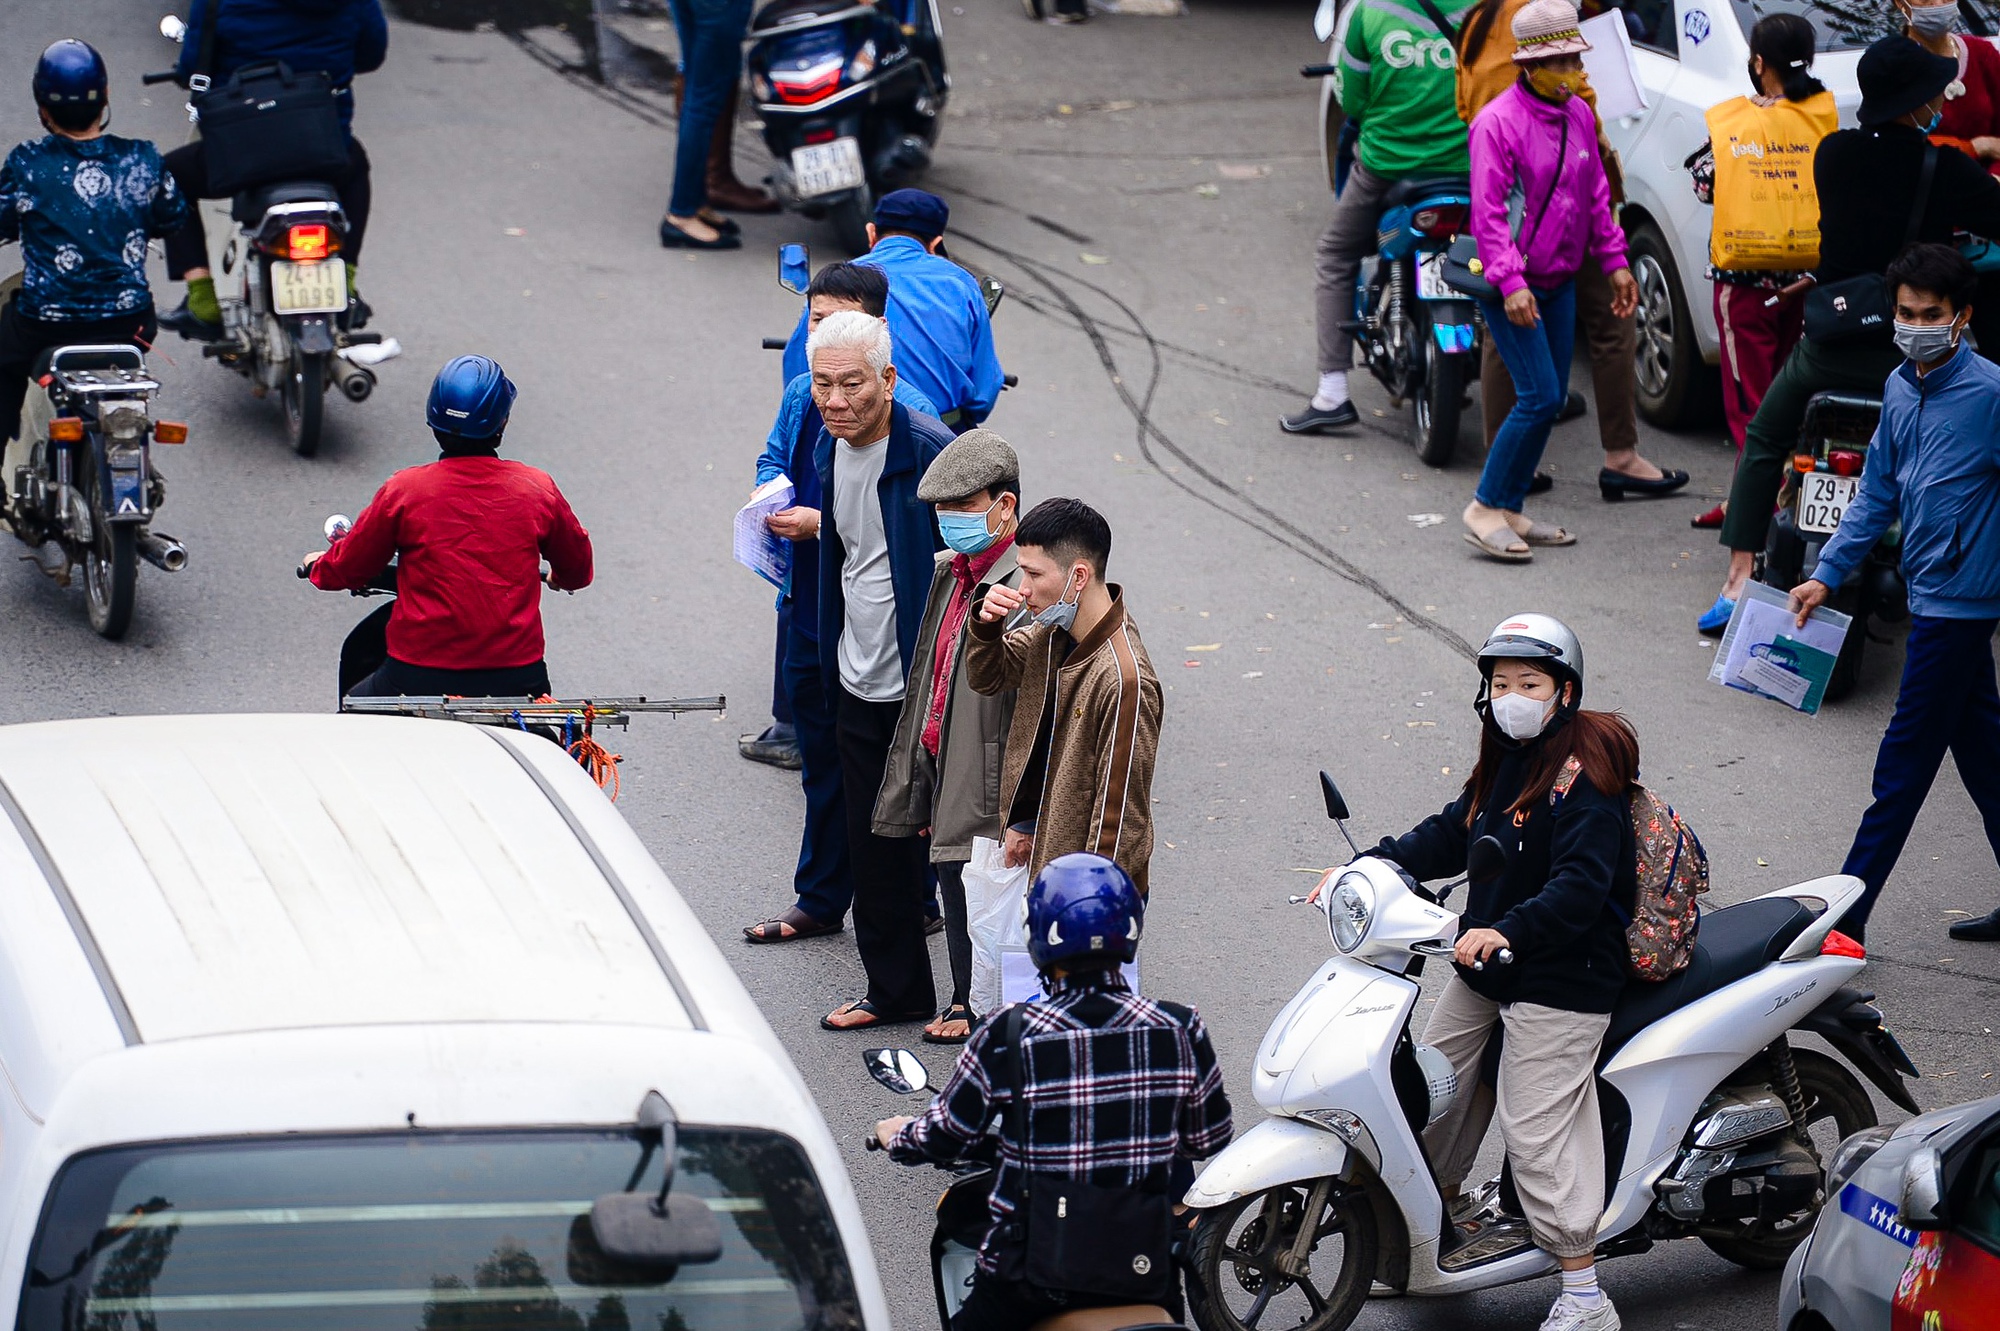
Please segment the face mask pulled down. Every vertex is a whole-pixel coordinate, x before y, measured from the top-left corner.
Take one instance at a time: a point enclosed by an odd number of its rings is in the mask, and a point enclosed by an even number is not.
[[[1066,587],[1062,596],[1057,602],[1034,616],[1032,622],[1036,626],[1049,626],[1066,633],[1074,624],[1079,608],[1081,587],[1075,587],[1076,596],[1073,600],[1070,595],[1070,587]]]
[[[1895,345],[1902,354],[1921,365],[1933,363],[1949,355],[1957,345],[1959,330],[1956,322],[1940,325],[1920,325],[1895,321],[1893,334]]]
[[[1555,708],[1554,700],[1537,700],[1518,693],[1509,693],[1491,698],[1488,705],[1490,714],[1495,725],[1501,732],[1517,742],[1525,742],[1540,736]]]

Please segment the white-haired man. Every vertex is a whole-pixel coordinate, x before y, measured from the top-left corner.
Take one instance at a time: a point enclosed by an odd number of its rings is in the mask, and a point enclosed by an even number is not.
[[[826,1028],[840,1030],[931,1019],[936,998],[923,916],[926,877],[923,839],[874,835],[871,816],[883,779],[928,598],[935,555],[943,546],[932,508],[918,497],[918,481],[954,435],[943,423],[894,401],[896,375],[888,326],[882,319],[855,310],[825,318],[807,341],[813,397],[824,424],[813,453],[821,485],[819,610],[821,668],[833,706],[849,832],[856,944],[869,980],[866,994],[821,1019]],[[780,534],[802,539],[814,533],[783,530],[781,513],[771,523]]]

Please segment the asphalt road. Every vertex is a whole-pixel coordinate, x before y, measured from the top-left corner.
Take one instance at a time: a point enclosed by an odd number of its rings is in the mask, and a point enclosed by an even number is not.
[[[1417,464],[1380,392],[1357,377],[1365,424],[1343,439],[1290,439],[1274,423],[1313,383],[1310,250],[1329,203],[1315,145],[1316,97],[1294,70],[1320,57],[1303,4],[1200,0],[1184,19],[1107,19],[1075,30],[1032,26],[1008,0],[943,6],[956,88],[932,186],[952,201],[954,252],[1009,283],[996,337],[1019,382],[991,421],[1022,453],[1027,499],[1075,493],[1101,507],[1118,534],[1113,563],[1166,689],[1147,987],[1200,1005],[1249,1123],[1248,1064],[1266,1022],[1329,949],[1316,916],[1284,904],[1342,850],[1320,814],[1314,772],[1337,773],[1366,838],[1402,830],[1452,798],[1473,756],[1471,643],[1520,608],[1560,614],[1587,644],[1592,704],[1626,710],[1642,733],[1648,778],[1696,825],[1713,858],[1716,900],[1726,903],[1837,869],[1867,793],[1870,762],[1892,703],[1899,646],[1875,647],[1859,694],[1813,720],[1706,683],[1712,649],[1691,627],[1719,584],[1721,554],[1686,521],[1726,486],[1731,461],[1717,434],[1644,436],[1649,455],[1695,473],[1692,497],[1611,507],[1596,498],[1594,425],[1560,426],[1548,456],[1562,483],[1537,512],[1582,536],[1524,568],[1478,561],[1458,537],[1476,460],[1437,472]],[[100,642],[86,627],[80,596],[10,558],[0,568],[0,721],[139,712],[326,709],[338,646],[363,604],[309,591],[292,574],[328,512],[357,510],[387,472],[432,456],[420,409],[434,367],[463,350],[497,355],[522,388],[506,451],[553,470],[596,539],[598,584],[545,607],[558,690],[731,696],[728,717],[642,718],[627,739],[623,809],[732,958],[794,1054],[842,1143],[899,1106],[862,1074],[859,1037],[823,1034],[815,1019],[860,988],[846,935],[778,949],[743,946],[738,928],[784,906],[802,803],[793,776],[739,760],[734,737],[765,724],[772,622],[768,590],[729,558],[728,531],[780,388],[776,360],[757,340],[787,330],[798,306],[775,282],[775,245],[803,239],[830,258],[832,235],[790,218],[747,218],[742,253],[695,256],[656,247],[673,146],[656,91],[600,85],[560,65],[578,55],[569,33],[448,30],[396,20],[388,68],[359,82],[359,127],[376,164],[376,213],[361,281],[383,328],[407,348],[368,404],[333,403],[323,455],[304,462],[284,448],[277,406],[179,343],[157,355],[164,413],[192,421],[191,443],[164,456],[171,492],[161,523],[193,552],[180,576],[142,569],[138,617],[125,643]],[[1876,921],[1870,981],[1921,1069],[1927,1106],[1990,1094],[2000,1059],[1990,1027],[2000,951],[1948,942],[1945,923],[1993,907],[1996,872],[1962,785],[1946,770]],[[31,54],[58,35],[87,36],[111,59],[117,130],[178,143],[186,128],[173,89],[142,90],[137,75],[170,62],[152,0],[0,0],[9,77],[0,133],[36,133],[25,84]],[[1770,1325],[1776,1285],[1684,1242],[1607,1265],[1604,1280],[1634,1329]],[[850,1162],[903,1327],[928,1324],[927,1210],[938,1181],[853,1150]],[[1555,1291],[1544,1281],[1470,1299],[1372,1304],[1366,1327],[1531,1327]],[[750,179],[762,148],[746,131],[738,152]]]

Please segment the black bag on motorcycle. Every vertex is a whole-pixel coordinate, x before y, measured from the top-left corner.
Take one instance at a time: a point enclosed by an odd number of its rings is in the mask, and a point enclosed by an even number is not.
[[[200,126],[209,190],[223,197],[276,181],[339,178],[349,169],[350,149],[329,77],[322,72],[296,73],[280,60],[249,65],[190,99]]]
[[[1819,345],[1838,345],[1872,337],[1878,340],[1893,327],[1895,301],[1882,274],[1869,273],[1810,289],[1806,295],[1803,311],[1803,336]],[[1907,225],[1902,248],[1907,248],[1917,238],[1927,206],[1939,150],[1936,144],[1927,144],[1912,211]]]
[[[1171,1202],[1166,1192],[1136,1187],[1106,1187],[1061,1175],[1023,1172],[1021,1210],[1013,1225],[1020,1255],[1007,1275],[1045,1289],[1135,1303],[1158,1303],[1170,1297],[1173,1286]],[[1015,1140],[1026,1143],[1025,1080],[1021,1048],[1022,1004],[1009,1011],[1006,1026],[1013,1094],[1007,1116]]]

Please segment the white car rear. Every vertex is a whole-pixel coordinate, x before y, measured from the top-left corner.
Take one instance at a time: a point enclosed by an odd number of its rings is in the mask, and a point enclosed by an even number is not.
[[[601,793],[555,745],[525,734],[440,722],[357,716],[118,718],[0,727],[0,1286],[16,1291],[18,1331],[88,1325],[223,1329],[595,1326],[731,1328],[887,1327],[886,1312],[853,1190],[811,1097],[753,1003],[674,888]],[[593,1241],[589,1211],[598,1196],[661,1187],[662,1167],[635,1122],[649,1091],[664,1097],[680,1127],[673,1197],[702,1198],[721,1224],[721,1259],[665,1273],[612,1262]]]

